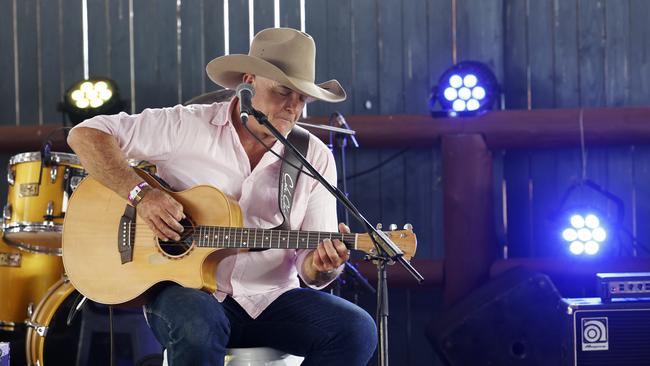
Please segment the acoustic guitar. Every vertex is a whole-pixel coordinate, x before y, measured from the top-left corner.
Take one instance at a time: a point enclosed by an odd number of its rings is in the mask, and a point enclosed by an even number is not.
[[[96,302],[104,304],[117,304],[141,302],[150,290],[158,284],[170,281],[188,287],[211,292],[216,290],[216,269],[220,261],[227,256],[251,249],[314,249],[324,238],[339,239],[350,249],[374,253],[374,243],[367,234],[346,234],[326,232],[273,230],[242,227],[243,220],[241,210],[236,202],[214,187],[202,184],[180,192],[173,192],[163,187],[155,178],[140,170],[135,169],[151,186],[164,190],[183,205],[186,218],[181,223],[185,228],[180,241],[161,241],[149,228],[127,201],[91,177],[86,177],[75,190],[69,202],[65,216],[63,235],[63,262],[66,273],[73,286],[83,295]],[[408,260],[416,253],[416,235],[409,229],[383,232],[404,252],[404,258]]]

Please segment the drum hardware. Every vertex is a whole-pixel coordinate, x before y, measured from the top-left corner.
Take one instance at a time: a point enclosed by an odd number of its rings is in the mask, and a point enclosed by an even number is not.
[[[6,203],[3,209],[3,220],[7,221],[11,219],[12,212],[11,205],[10,203]],[[3,229],[4,227],[4,222],[3,224]]]
[[[44,337],[46,336],[48,331],[49,327],[35,323],[28,319],[28,320],[25,321],[25,325],[29,328],[32,328],[39,336]]]
[[[48,201],[48,202],[44,217],[46,226],[47,225],[52,225],[54,224],[52,220],[53,220],[54,216],[53,217],[54,209],[54,204],[52,200]]]
[[[8,244],[14,247],[29,253],[36,254],[45,254],[55,256],[62,256],[62,248],[51,248],[46,246],[36,245],[20,242],[13,241],[5,237],[4,236],[4,241]]]
[[[8,321],[0,321],[0,331],[14,332],[15,331],[16,323]]]
[[[11,165],[8,165],[7,170],[7,183],[11,186],[13,186],[15,182],[15,174],[11,168]]]
[[[50,169],[50,173],[51,183],[55,183],[57,178],[58,170],[56,166],[52,166]]]
[[[81,182],[82,181],[84,177],[79,175],[73,175],[70,177],[68,177],[70,173],[69,174],[69,169],[66,169],[66,174],[65,179],[68,180],[69,178],[69,184],[71,191],[74,191]],[[67,190],[66,193],[68,193]]]
[[[20,267],[21,265],[21,261],[22,257],[21,253],[0,253],[0,266],[9,267]]]

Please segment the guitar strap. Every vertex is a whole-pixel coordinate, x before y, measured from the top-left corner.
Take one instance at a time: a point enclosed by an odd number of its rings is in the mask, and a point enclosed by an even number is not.
[[[274,229],[291,230],[290,221],[290,216],[297,179],[303,166],[294,153],[285,148],[284,159],[282,163],[279,179],[278,201],[280,210],[283,217],[283,222]],[[306,157],[309,145],[309,132],[300,126],[294,126],[288,137],[289,142],[293,144],[302,155]]]
[[[285,148],[285,151],[279,176],[278,195],[278,201],[280,212],[283,218],[283,223],[272,229],[285,230],[290,230],[290,216],[297,179],[303,166],[298,159],[292,152]],[[303,156],[307,155],[309,144],[309,132],[303,128],[295,125],[287,138],[297,149]],[[254,248],[250,248],[249,252],[263,251],[268,249]]]

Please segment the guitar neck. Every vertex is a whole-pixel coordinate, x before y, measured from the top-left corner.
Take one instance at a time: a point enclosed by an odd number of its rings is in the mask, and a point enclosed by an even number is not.
[[[202,247],[225,248],[248,248],[271,249],[315,249],[320,242],[324,239],[337,239],[343,242],[350,249],[356,249],[357,234],[345,234],[328,232],[308,231],[265,229],[230,227],[206,226],[197,226],[192,234],[193,239],[197,246]]]

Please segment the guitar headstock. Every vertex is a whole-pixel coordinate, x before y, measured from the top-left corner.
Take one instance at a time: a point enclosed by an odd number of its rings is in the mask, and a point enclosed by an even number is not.
[[[391,230],[383,232],[404,252],[403,259],[410,260],[415,255],[417,246],[417,241],[415,233],[413,233],[413,228],[411,224],[405,224],[402,230],[397,230],[397,225],[391,224],[389,228]],[[370,254],[375,248],[373,241],[367,234],[358,234],[357,243],[357,249]],[[377,229],[381,230],[382,225],[378,223]]]

